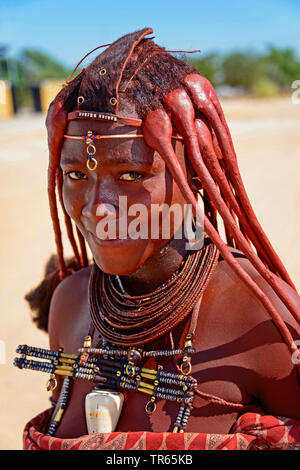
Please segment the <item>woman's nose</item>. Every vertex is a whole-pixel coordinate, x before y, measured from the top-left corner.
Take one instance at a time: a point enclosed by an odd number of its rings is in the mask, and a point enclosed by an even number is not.
[[[118,218],[118,207],[117,205],[105,202],[96,202],[98,203],[94,203],[85,205],[82,211],[83,216],[89,219],[90,220],[98,221],[104,217],[108,219]]]
[[[100,221],[103,217],[110,218],[118,218],[118,195],[113,190],[110,178],[104,177],[97,177],[90,188],[86,196],[85,204],[82,209],[82,215],[86,218],[91,221]]]

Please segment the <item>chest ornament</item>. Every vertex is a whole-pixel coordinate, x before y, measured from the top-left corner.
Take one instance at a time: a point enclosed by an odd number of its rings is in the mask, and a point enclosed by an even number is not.
[[[152,369],[143,367],[142,362],[149,357],[185,355],[191,355],[195,350],[191,347],[180,349],[156,351],[145,351],[141,348],[115,349],[110,347],[100,348],[86,347],[90,342],[90,337],[85,337],[84,347],[79,349],[79,355],[65,353],[61,350],[53,351],[24,345],[20,345],[17,350],[21,357],[15,357],[14,364],[18,368],[40,371],[51,374],[46,388],[50,391],[56,387],[55,375],[64,377],[61,394],[53,412],[52,418],[46,435],[54,435],[60,423],[69,400],[73,380],[79,379],[89,381],[95,384],[94,390],[86,396],[85,405],[88,432],[113,432],[117,425],[124,401],[122,390],[131,390],[149,395],[149,400],[145,407],[145,411],[150,414],[155,411],[157,399],[162,399],[177,402],[180,407],[172,432],[184,432],[191,410],[197,381],[185,371],[178,373],[164,371],[162,366]],[[46,359],[46,361],[33,359]],[[188,373],[192,370],[190,365]]]
[[[177,417],[173,425],[173,432],[184,432],[193,406],[194,395],[197,390],[197,380],[191,375],[192,369],[193,341],[197,324],[203,292],[215,268],[219,252],[213,244],[207,244],[201,251],[189,253],[176,273],[164,284],[152,292],[145,295],[131,296],[125,292],[120,277],[103,274],[95,264],[92,269],[89,285],[89,305],[92,323],[90,330],[77,354],[67,354],[63,350],[53,351],[22,345],[16,351],[22,356],[15,358],[14,366],[41,371],[51,374],[47,384],[47,390],[53,390],[56,386],[56,376],[64,376],[61,393],[52,415],[47,434],[54,435],[60,423],[69,400],[73,381],[78,379],[92,382],[96,386],[85,398],[86,425],[89,433],[112,432],[116,429],[124,401],[123,391],[130,390],[148,395],[149,399],[145,407],[145,412],[150,415],[155,412],[157,400],[165,400],[177,403],[179,407]],[[172,330],[184,320],[190,315],[188,330],[182,347],[175,348],[172,334]],[[149,350],[147,344],[169,333],[171,349]],[[173,357],[176,371],[166,371],[159,363],[159,358]],[[102,347],[92,347],[92,339],[95,329],[102,339]],[[150,368],[143,366],[148,358],[154,358],[157,366]],[[33,357],[49,361],[36,361]]]

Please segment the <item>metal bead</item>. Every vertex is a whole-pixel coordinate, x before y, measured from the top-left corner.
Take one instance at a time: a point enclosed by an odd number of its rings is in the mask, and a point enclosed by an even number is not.
[[[111,105],[114,106],[117,104],[117,99],[115,97],[111,97],[110,100],[109,99]]]
[[[130,349],[128,353],[128,360],[134,364],[135,365],[141,364],[140,363],[142,359],[142,355],[141,354],[138,350],[134,349]]]

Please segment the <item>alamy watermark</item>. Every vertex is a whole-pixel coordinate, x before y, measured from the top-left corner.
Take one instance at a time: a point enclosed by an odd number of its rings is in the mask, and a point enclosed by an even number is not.
[[[296,80],[292,83],[291,88],[295,89],[295,90],[292,94],[292,103],[295,104],[300,104],[300,80]]]
[[[127,196],[119,196],[118,210],[111,204],[101,204],[97,207],[96,216],[101,217],[96,226],[96,236],[102,240],[125,239],[129,238],[134,240],[143,239],[170,239],[172,236],[174,239],[186,239],[185,250],[198,250],[203,246],[204,234],[204,216],[199,210],[194,217],[191,203],[182,205],[178,204],[169,205],[165,203],[161,204],[151,204],[150,207],[140,203],[136,203],[128,206],[127,200]]]

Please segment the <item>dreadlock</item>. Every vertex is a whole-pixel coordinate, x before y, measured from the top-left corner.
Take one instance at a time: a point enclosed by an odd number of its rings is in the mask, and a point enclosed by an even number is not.
[[[260,300],[276,325],[291,352],[296,349],[290,332],[269,299],[231,254],[229,246],[237,248],[243,252],[258,272],[267,282],[300,324],[300,314],[278,281],[277,276],[296,289],[285,268],[260,225],[252,208],[241,178],[231,137],[223,112],[212,85],[195,69],[167,52],[145,36],[153,32],[150,28],[124,36],[112,44],[60,92],[50,106],[47,118],[48,140],[50,155],[48,178],[48,187],[50,210],[54,228],[60,281],[72,272],[88,265],[85,240],[77,229],[77,243],[73,231],[72,222],[65,210],[61,196],[62,182],[59,160],[69,112],[76,110],[98,111],[116,114],[124,103],[132,103],[143,122],[144,141],[163,158],[187,202],[191,204],[195,213],[203,217],[195,195],[189,186],[171,143],[171,136],[174,128],[182,135],[189,161],[202,185],[205,232],[218,248],[223,258]],[[69,271],[63,253],[63,247],[56,198],[56,186],[64,214],[67,232],[74,254],[75,270]],[[223,222],[226,242],[221,239],[216,216]],[[84,96],[84,101],[78,105],[77,96]],[[115,97],[114,103],[110,98]]]

